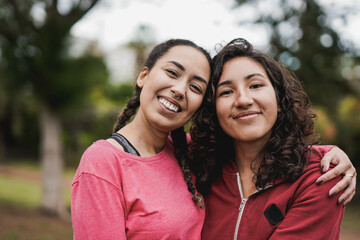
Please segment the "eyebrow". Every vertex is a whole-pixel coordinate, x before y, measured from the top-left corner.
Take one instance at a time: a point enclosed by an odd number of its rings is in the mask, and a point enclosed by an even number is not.
[[[248,80],[252,78],[253,77],[258,76],[264,78],[265,78],[262,74],[258,73],[253,73],[255,74],[250,74],[244,78],[246,79],[244,80]]]
[[[179,63],[175,61],[169,61],[167,62],[171,63],[175,65],[183,71],[185,71],[185,67]]]
[[[178,62],[176,61],[168,61],[168,62],[173,64],[175,65],[183,71],[187,70],[185,68],[185,67]],[[203,78],[197,75],[196,76],[195,74],[194,79],[196,79],[206,84],[207,86],[207,81]]]
[[[223,85],[231,85],[233,81],[229,80],[225,80],[227,81],[224,81],[218,84],[217,87],[217,88]]]
[[[194,78],[195,79],[196,79],[204,83],[205,83],[206,87],[207,85],[208,84],[206,80],[199,76],[195,75]]]
[[[258,76],[264,78],[265,78],[262,74],[258,73],[253,73],[255,74],[250,74],[245,77],[245,80],[248,80],[252,78],[253,77]],[[218,84],[217,87],[217,88],[223,85],[229,85],[233,83],[233,81],[231,80],[228,80],[224,81]]]

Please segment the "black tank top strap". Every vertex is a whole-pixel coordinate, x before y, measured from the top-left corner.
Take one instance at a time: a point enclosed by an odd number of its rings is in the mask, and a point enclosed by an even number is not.
[[[136,149],[124,136],[118,133],[112,133],[110,137],[108,138],[111,138],[115,140],[123,147],[124,151],[133,155],[140,156],[139,152]]]

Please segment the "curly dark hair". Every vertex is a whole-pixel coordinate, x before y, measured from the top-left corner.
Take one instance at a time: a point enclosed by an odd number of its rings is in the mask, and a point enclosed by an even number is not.
[[[203,208],[203,201],[201,196],[196,190],[191,181],[192,181],[191,173],[189,167],[188,145],[187,144],[186,134],[183,127],[181,127],[172,131],[171,134],[175,151],[175,156],[177,159],[181,168],[183,176],[188,188],[188,190],[192,195],[193,201],[199,205],[199,207]],[[171,39],[166,41],[155,46],[148,56],[145,65],[150,71],[160,57],[166,54],[172,47],[179,46],[189,46],[194,48],[202,52],[207,59],[211,66],[211,57],[209,53],[204,49],[200,47],[191,41],[183,39]],[[140,96],[142,88],[136,86],[134,94],[132,98],[130,98],[126,106],[118,116],[116,123],[115,123],[113,131],[116,132],[126,125],[126,123],[130,121],[131,117],[135,115],[140,104]],[[208,97],[209,93],[208,89],[211,87],[211,83],[209,82],[204,98]],[[200,109],[203,107],[201,105]]]
[[[293,181],[300,177],[308,161],[305,153],[309,150],[308,146],[315,143],[314,126],[313,120],[316,116],[311,109],[311,103],[300,82],[294,74],[271,57],[259,51],[254,49],[252,45],[244,39],[241,38],[233,40],[220,50],[213,59],[212,64],[212,68],[213,88],[216,89],[218,83],[223,70],[224,64],[230,60],[239,57],[247,57],[259,63],[264,69],[274,88],[278,105],[280,109],[269,140],[263,151],[263,157],[257,169],[254,169],[254,164],[251,165],[255,175],[254,181],[257,188],[262,188],[277,179],[283,179],[286,181]],[[221,128],[216,115],[215,94],[214,89],[211,96],[207,97],[204,101],[204,108],[196,114],[191,131],[192,142],[190,146],[192,160],[191,163],[191,169],[197,178],[196,183],[198,190],[204,195],[209,194],[211,183],[222,174],[222,169],[225,164],[228,164],[235,159],[235,152],[232,138],[225,133]]]

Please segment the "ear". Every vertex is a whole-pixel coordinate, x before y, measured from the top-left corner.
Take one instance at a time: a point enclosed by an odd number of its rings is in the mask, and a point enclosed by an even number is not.
[[[142,88],[144,85],[145,80],[149,73],[150,72],[148,67],[144,67],[144,69],[143,67],[137,79],[137,86],[140,88]]]

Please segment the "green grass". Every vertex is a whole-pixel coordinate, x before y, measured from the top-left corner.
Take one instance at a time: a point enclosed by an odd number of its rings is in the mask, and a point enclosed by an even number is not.
[[[41,204],[42,192],[42,187],[41,182],[34,180],[30,180],[16,177],[8,176],[0,174],[0,203],[8,203],[12,205],[16,205],[22,207],[34,209],[35,208],[39,208]],[[23,170],[40,175],[41,175],[40,165],[33,161],[22,161],[18,162],[14,161],[7,161],[5,162],[1,162],[1,164]],[[70,209],[70,198],[71,186],[65,186],[63,190],[64,200],[66,207]],[[64,173],[64,178],[70,179],[74,176],[75,170],[73,169],[67,169]]]
[[[10,203],[17,206],[34,209],[35,208],[39,208],[41,204],[42,192],[42,187],[40,183],[33,181],[0,175],[0,203],[4,202],[6,203]],[[71,192],[70,185],[69,188],[65,188],[63,191],[64,199],[65,204],[67,208],[70,208],[70,204]]]
[[[19,206],[27,208],[36,208],[40,206],[41,200],[41,188],[40,184],[32,181],[26,180],[0,175],[0,202],[12,203]]]

